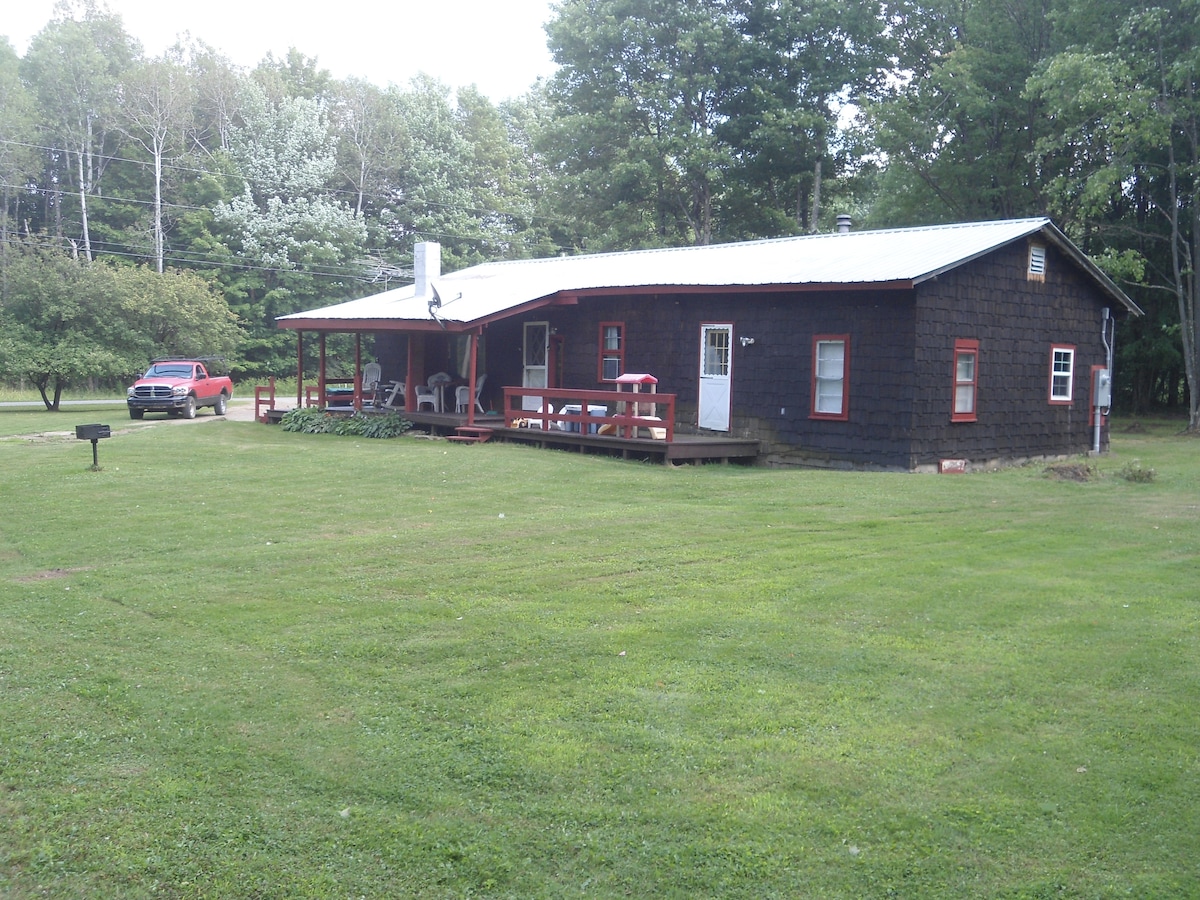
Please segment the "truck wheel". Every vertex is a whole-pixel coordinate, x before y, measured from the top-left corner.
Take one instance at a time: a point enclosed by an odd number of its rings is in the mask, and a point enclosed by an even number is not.
[[[183,417],[189,419],[194,419],[196,416],[196,401],[194,396],[189,396],[182,410]]]
[[[221,392],[218,396],[213,408],[214,410],[214,415],[222,416],[226,414],[227,404],[227,398],[224,392]]]
[[[144,409],[131,409],[129,410],[130,418],[134,420],[142,420],[144,413]]]

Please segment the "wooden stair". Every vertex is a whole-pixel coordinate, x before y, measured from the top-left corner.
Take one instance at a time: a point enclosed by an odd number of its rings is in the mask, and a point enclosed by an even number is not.
[[[494,432],[492,428],[481,426],[459,426],[455,428],[456,434],[447,436],[447,440],[460,443],[483,443],[488,441],[493,436]]]

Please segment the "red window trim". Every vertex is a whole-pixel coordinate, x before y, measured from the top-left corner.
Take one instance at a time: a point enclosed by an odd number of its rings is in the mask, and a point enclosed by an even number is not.
[[[812,363],[810,397],[810,418],[828,421],[849,421],[849,384],[850,352],[850,334],[845,334],[819,334],[813,336],[812,347]],[[840,413],[818,412],[817,407],[817,389],[818,345],[823,342],[841,342],[843,347],[842,398]]]
[[[1076,346],[1063,343],[1055,343],[1051,345],[1049,356],[1049,377],[1047,386],[1048,396],[1048,404],[1056,406],[1069,406],[1074,404],[1075,378]],[[1054,397],[1054,359],[1056,351],[1071,351],[1071,371],[1070,396],[1066,399]]]
[[[616,358],[618,362],[618,377],[625,372],[626,327],[624,321],[605,321],[599,323],[598,332],[597,381],[603,383],[614,383],[616,378],[604,378],[604,363],[606,358]],[[605,327],[618,327],[620,335],[619,340],[620,346],[615,350],[606,350],[605,345]]]
[[[976,422],[978,418],[978,384],[979,362],[979,341],[975,339],[956,339],[954,343],[952,377],[951,422]],[[968,412],[957,412],[955,406],[959,387],[967,382],[958,382],[958,368],[959,356],[968,353],[972,354],[975,359],[971,384],[972,390],[972,410]]]

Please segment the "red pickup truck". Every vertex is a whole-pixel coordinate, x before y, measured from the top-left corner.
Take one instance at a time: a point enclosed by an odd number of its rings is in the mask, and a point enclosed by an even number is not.
[[[198,408],[208,406],[213,408],[215,415],[224,415],[233,391],[231,379],[227,376],[210,375],[205,364],[210,360],[193,358],[155,359],[143,376],[127,389],[127,403],[131,419],[141,419],[145,412],[165,412],[169,415],[194,418]]]

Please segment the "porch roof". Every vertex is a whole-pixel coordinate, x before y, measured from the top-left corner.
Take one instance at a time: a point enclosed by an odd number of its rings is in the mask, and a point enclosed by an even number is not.
[[[1141,313],[1137,306],[1046,217],[988,222],[803,236],[694,247],[658,249],[486,263],[430,279],[430,292],[419,295],[416,284],[277,319],[280,328],[319,330],[393,328],[462,330],[542,306],[576,301],[580,295],[635,290],[642,293],[700,289],[795,287],[853,289],[870,285],[909,288],[1010,243],[1039,233],[1073,259],[1112,299],[1132,313]]]

